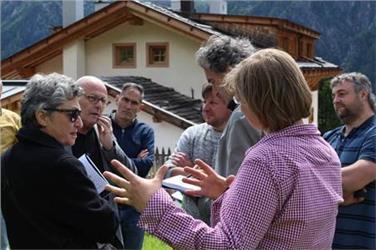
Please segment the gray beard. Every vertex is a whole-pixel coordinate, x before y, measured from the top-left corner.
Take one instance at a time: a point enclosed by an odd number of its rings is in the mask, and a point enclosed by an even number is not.
[[[352,111],[347,108],[346,107],[344,111],[340,113],[336,111],[337,116],[344,124],[348,124],[351,123],[356,120],[358,116],[357,112]]]

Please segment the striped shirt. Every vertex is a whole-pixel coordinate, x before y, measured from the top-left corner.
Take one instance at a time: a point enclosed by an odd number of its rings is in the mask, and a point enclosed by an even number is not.
[[[333,248],[368,249],[376,249],[375,226],[375,181],[366,186],[367,191],[364,202],[347,206],[340,207],[337,219],[336,231],[333,243]],[[344,136],[344,125],[326,133],[324,137],[332,146],[336,151],[341,161],[342,167],[350,165],[361,159],[376,162],[376,116],[374,115],[357,128],[355,128],[346,136]]]
[[[139,225],[152,234],[160,238],[175,248],[182,249],[254,249],[258,248],[277,249],[330,249],[333,237],[338,206],[342,199],[340,164],[337,154],[326,141],[322,139],[319,132],[315,126],[311,124],[305,125],[295,125],[265,136],[255,145],[246,152],[246,156],[230,188],[213,203],[212,210],[212,227],[208,226],[200,220],[195,220],[174,204],[169,196],[163,189],[159,189],[152,197],[140,218]]]

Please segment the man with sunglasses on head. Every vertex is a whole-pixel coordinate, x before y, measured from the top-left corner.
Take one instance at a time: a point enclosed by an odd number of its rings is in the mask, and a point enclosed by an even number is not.
[[[103,112],[107,103],[107,90],[104,82],[99,78],[92,76],[83,76],[75,82],[83,89],[84,93],[79,99],[79,103],[81,108],[81,117],[83,125],[78,131],[76,140],[74,145],[71,147],[73,155],[78,158],[85,154],[87,154],[95,164],[101,172],[108,171],[116,172],[112,167],[110,161],[116,159],[120,161],[135,173],[138,173],[134,163],[123,151],[118,144],[113,134],[111,122],[109,117],[102,115]],[[117,234],[117,238],[119,241],[116,246],[120,248],[122,244],[122,238],[120,226]],[[113,201],[112,196],[106,197],[110,203],[115,207],[117,206]]]
[[[136,83],[128,82],[123,85],[121,93],[116,98],[117,109],[111,117],[114,134],[115,135],[120,146],[136,165],[139,176],[145,178],[153,165],[154,159],[154,131],[149,125],[137,119],[137,113],[141,110],[144,93],[144,90],[142,86]],[[124,205],[125,206],[119,206],[120,216],[120,223],[121,223],[125,249],[142,249],[144,235],[144,231],[137,226],[139,218],[139,213],[132,207]]]

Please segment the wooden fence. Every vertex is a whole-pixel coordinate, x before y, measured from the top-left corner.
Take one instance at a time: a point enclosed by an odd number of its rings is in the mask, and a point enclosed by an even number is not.
[[[155,153],[154,165],[152,167],[149,172],[147,176],[147,178],[152,178],[155,174],[159,167],[163,165],[164,162],[168,160],[168,158],[171,154],[171,150],[169,147],[166,151],[162,146],[162,149],[156,148]]]

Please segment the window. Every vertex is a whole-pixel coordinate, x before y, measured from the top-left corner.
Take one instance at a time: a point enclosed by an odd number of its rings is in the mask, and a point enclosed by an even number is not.
[[[313,57],[312,52],[312,44],[308,43],[306,45],[306,56],[310,58],[312,58]]]
[[[147,55],[146,62],[146,66],[151,67],[168,67],[169,65],[169,48],[168,43],[147,43],[146,46]]]
[[[135,68],[136,66],[136,44],[134,43],[126,43],[122,44],[113,44],[113,67],[116,68]]]

